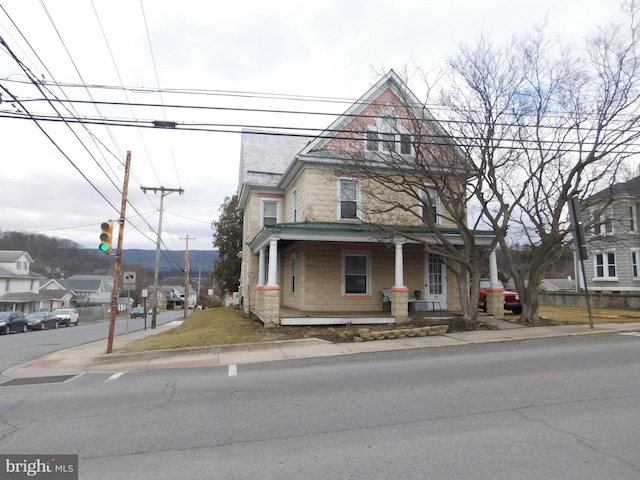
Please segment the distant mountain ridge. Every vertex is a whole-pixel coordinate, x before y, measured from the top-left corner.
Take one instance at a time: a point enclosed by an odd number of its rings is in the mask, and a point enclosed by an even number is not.
[[[215,264],[219,256],[217,250],[190,250],[189,254],[190,272],[196,272],[200,269],[202,273],[207,272],[212,272]],[[155,269],[156,250],[130,249],[123,249],[122,254],[122,262],[128,265],[139,264],[151,269]],[[162,250],[160,254],[159,271],[167,271],[183,269],[185,265],[185,251],[170,251]]]

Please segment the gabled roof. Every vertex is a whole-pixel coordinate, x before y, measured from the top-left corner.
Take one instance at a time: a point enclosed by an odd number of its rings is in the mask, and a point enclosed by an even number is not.
[[[593,203],[605,199],[610,199],[622,197],[636,197],[640,196],[640,176],[639,176],[625,182],[617,183],[592,195],[585,200],[586,203]]]
[[[451,138],[402,80],[394,71],[390,70],[363,95],[319,135],[313,138],[303,135],[296,136],[275,131],[257,130],[242,130],[239,189],[240,206],[246,199],[247,189],[259,187],[284,189],[284,185],[300,167],[305,160],[327,162],[338,153],[322,149],[341,132],[345,131],[350,123],[378,101],[385,92],[390,92],[397,101],[388,106],[393,107],[401,106],[408,109],[410,115],[423,125],[425,129],[440,138],[443,143],[440,148],[453,147],[454,156],[466,159],[453,140],[446,142],[442,140]],[[388,103],[382,102],[376,106],[383,107]]]
[[[23,251],[10,251],[0,251],[0,262],[9,262],[16,261],[25,256],[30,263],[33,263],[33,259],[27,252]]]
[[[61,282],[64,287],[71,290],[80,291],[98,291],[103,281],[106,289],[109,289],[113,282],[113,277],[102,275],[74,275]]]

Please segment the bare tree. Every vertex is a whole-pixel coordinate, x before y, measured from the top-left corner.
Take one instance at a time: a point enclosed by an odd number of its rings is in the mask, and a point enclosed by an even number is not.
[[[640,119],[640,64],[636,7],[629,5],[629,24],[627,28],[612,25],[600,28],[586,37],[582,48],[559,40],[548,41],[543,29],[515,39],[507,46],[495,48],[487,37],[482,36],[474,47],[461,46],[458,54],[449,60],[450,72],[447,85],[441,90],[439,100],[447,113],[449,129],[473,164],[480,216],[499,236],[500,246],[507,259],[507,269],[514,281],[523,305],[521,321],[532,324],[538,321],[538,285],[570,243],[571,231],[567,214],[567,204],[574,195],[582,200],[615,180],[628,157],[636,153]],[[515,243],[531,245],[532,257],[526,268],[516,269],[511,246]]]
[[[477,318],[480,277],[488,268],[490,254],[498,240],[492,230],[479,231],[480,219],[469,222],[468,208],[474,197],[480,193],[478,183],[474,181],[476,168],[447,132],[440,125],[432,115],[413,95],[402,81],[398,83],[385,98],[380,98],[352,122],[348,129],[338,135],[340,145],[335,150],[342,170],[338,168],[335,175],[354,175],[363,180],[363,199],[360,219],[371,227],[373,233],[380,239],[390,239],[400,236],[422,244],[426,253],[438,255],[457,280],[460,304],[465,322],[474,322]],[[362,141],[363,131],[366,138]]]

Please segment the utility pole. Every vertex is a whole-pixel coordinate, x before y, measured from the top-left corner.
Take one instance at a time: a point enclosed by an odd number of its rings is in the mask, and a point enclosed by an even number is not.
[[[159,269],[160,255],[161,237],[163,208],[163,200],[165,196],[175,192],[178,192],[181,196],[184,191],[182,188],[174,189],[166,188],[162,186],[158,187],[147,187],[141,186],[142,192],[147,193],[147,190],[152,190],[155,194],[159,191],[161,195],[159,215],[159,223],[157,237],[156,252],[154,276],[154,299],[152,303],[153,309],[151,326],[152,330],[156,328],[156,322],[158,306],[159,284]]]
[[[184,294],[183,309],[183,318],[186,319],[187,315],[189,287],[189,271],[190,267],[189,260],[189,240],[190,238],[188,234],[185,238],[181,238],[181,240],[186,240],[185,268],[185,284],[184,288],[185,290]],[[194,240],[197,238],[191,238]]]
[[[115,323],[118,306],[118,293],[121,263],[124,229],[129,177],[131,157],[131,152],[127,151],[126,159],[122,198],[119,225],[119,230],[114,272],[114,279],[111,298],[111,305],[109,331],[108,337],[107,354],[112,353],[113,343],[115,328]]]

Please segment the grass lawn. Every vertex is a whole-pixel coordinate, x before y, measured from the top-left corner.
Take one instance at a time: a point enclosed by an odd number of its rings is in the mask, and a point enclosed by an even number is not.
[[[539,310],[540,317],[548,320],[554,324],[589,324],[588,312],[586,307],[571,307],[565,306],[561,307],[547,306],[541,306]],[[640,311],[618,309],[596,308],[592,308],[592,313],[594,324],[607,323],[627,323],[640,322]]]
[[[128,344],[116,350],[120,352],[137,352],[141,351],[249,343],[255,343],[284,340],[311,338],[321,338],[336,342],[349,342],[362,326],[306,327],[302,326],[265,328],[261,322],[247,318],[244,314],[233,307],[220,307],[194,312],[182,325],[167,331],[149,336]],[[589,320],[586,308],[572,307],[557,307],[545,306],[540,308],[540,316],[552,324],[588,324]],[[621,322],[640,322],[640,312],[628,310],[606,309],[593,309],[594,323]],[[367,327],[373,330],[390,329],[389,324]],[[430,324],[428,319],[411,321],[417,326]],[[509,320],[514,320],[518,317],[511,314]]]

